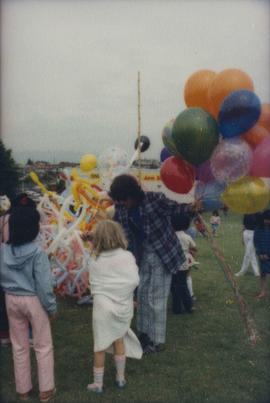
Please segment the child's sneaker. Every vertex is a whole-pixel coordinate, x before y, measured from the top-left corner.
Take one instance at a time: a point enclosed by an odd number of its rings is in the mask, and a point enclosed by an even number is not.
[[[103,393],[103,387],[94,383],[90,384],[87,385],[87,390],[95,393]]]
[[[127,380],[122,380],[120,381],[116,381],[116,386],[119,388],[124,388],[125,387],[127,382],[125,381]]]
[[[46,392],[40,392],[39,396],[39,400],[42,402],[46,402],[53,398],[56,392],[56,388],[53,389]]]

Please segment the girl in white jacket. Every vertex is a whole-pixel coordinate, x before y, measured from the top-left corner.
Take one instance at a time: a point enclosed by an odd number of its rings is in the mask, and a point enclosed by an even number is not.
[[[105,352],[113,352],[116,368],[116,386],[122,388],[126,385],[125,374],[125,368],[126,356],[139,359],[142,355],[142,351],[140,343],[136,336],[130,328],[130,324],[133,316],[133,293],[139,282],[138,268],[136,264],[134,256],[127,250],[127,243],[124,237],[121,226],[116,222],[109,220],[104,220],[97,224],[95,233],[86,233],[82,236],[83,240],[91,240],[92,244],[92,253],[93,259],[90,264],[89,271],[91,293],[93,297],[93,316],[92,320],[93,326],[94,348],[94,382],[88,385],[87,389],[92,392],[103,393],[103,380],[105,357]]]

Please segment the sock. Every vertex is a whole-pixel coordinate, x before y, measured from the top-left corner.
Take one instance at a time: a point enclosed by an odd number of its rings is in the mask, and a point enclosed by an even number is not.
[[[93,367],[93,369],[94,381],[92,385],[95,387],[102,387],[103,385],[103,379],[104,371],[104,367],[99,367],[101,368],[95,367]]]
[[[125,375],[125,370],[126,356],[124,355],[114,355],[115,364],[116,368],[116,381],[121,381],[125,380],[124,373]]]

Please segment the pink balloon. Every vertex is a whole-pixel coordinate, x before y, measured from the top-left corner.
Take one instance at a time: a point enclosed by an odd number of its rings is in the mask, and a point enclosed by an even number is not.
[[[255,149],[253,155],[253,159],[250,172],[251,175],[261,177],[270,177],[270,138],[267,138],[261,142]]]

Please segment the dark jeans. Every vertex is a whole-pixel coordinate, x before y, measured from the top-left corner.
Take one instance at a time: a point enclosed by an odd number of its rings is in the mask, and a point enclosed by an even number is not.
[[[190,294],[189,290],[187,286],[187,278],[188,270],[184,270],[186,271],[179,271],[175,274],[173,274],[172,279],[171,289],[172,295],[172,307],[173,313],[178,314],[182,313],[182,307],[184,306],[185,310],[189,312],[191,309],[193,305],[192,298]]]

